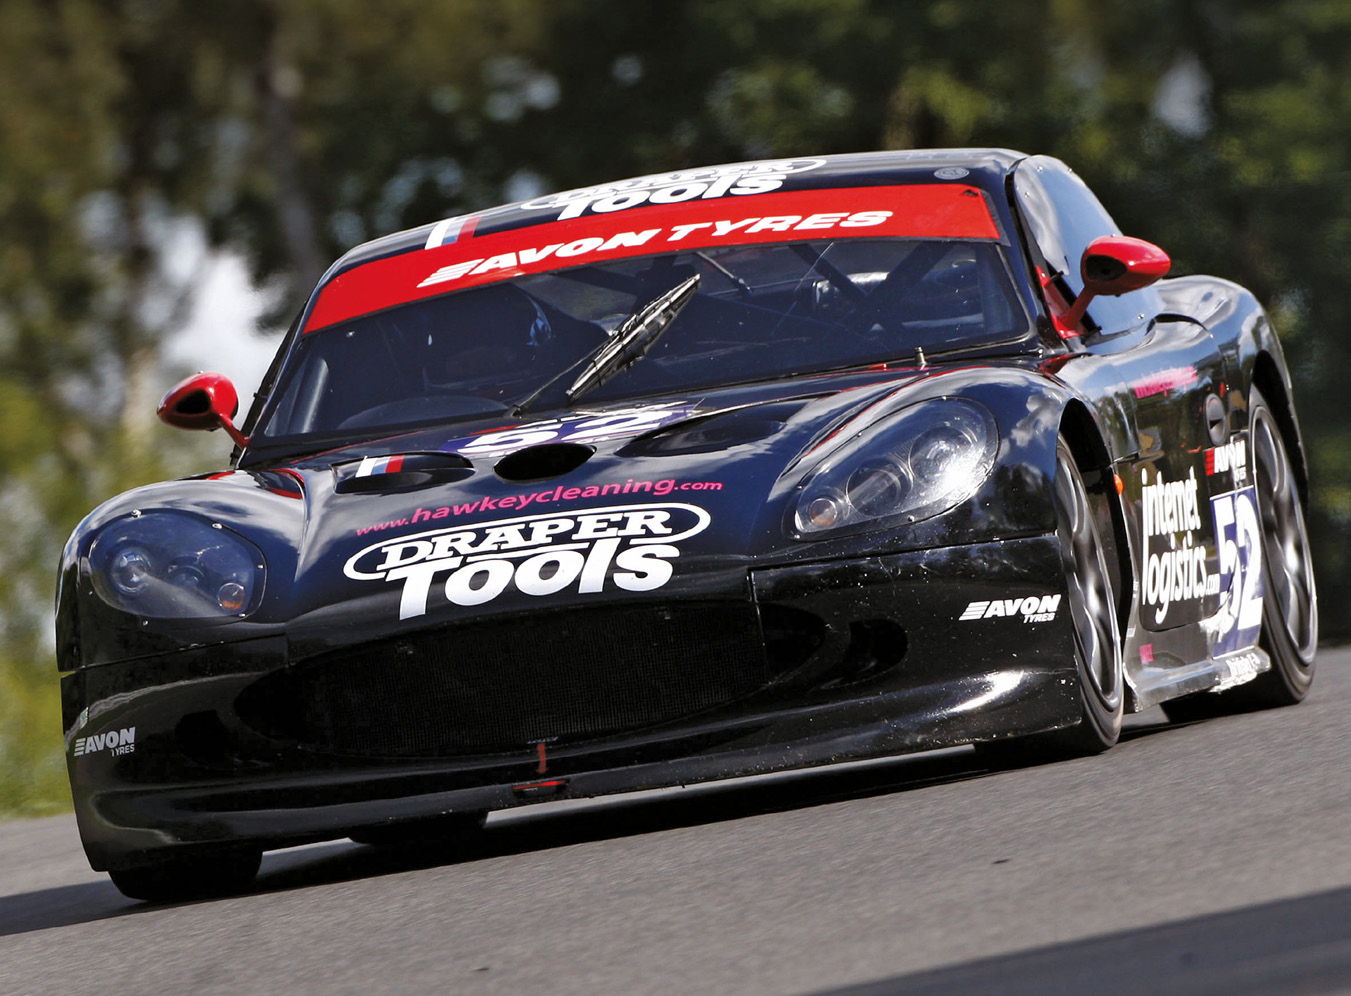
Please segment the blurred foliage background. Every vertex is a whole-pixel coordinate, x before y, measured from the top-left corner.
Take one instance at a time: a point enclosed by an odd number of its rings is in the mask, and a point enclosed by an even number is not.
[[[1019,0],[386,0],[378,6],[353,0],[0,0],[0,620],[0,813],[34,813],[67,807],[51,623],[55,567],[63,540],[85,512],[118,489],[224,464],[230,446],[221,434],[175,434],[153,422],[155,399],[183,373],[171,345],[200,310],[206,273],[216,258],[246,259],[266,309],[215,305],[242,349],[280,331],[328,262],[357,241],[491,204],[625,176],[725,161],[871,149],[961,145],[1008,147],[1063,157],[1096,189],[1124,231],[1164,245],[1179,272],[1214,272],[1250,285],[1269,306],[1292,364],[1313,472],[1313,517],[1325,635],[1347,635],[1351,622],[1332,610],[1351,589],[1351,427],[1340,404],[1351,337],[1351,297],[1342,271],[1351,255],[1351,5],[1341,0]]]

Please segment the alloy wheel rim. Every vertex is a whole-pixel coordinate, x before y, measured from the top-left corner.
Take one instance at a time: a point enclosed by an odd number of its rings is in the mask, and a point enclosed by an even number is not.
[[[1104,558],[1084,489],[1074,487],[1071,477],[1072,470],[1062,458],[1059,462],[1056,486],[1057,503],[1060,508],[1058,531],[1060,538],[1076,639],[1085,664],[1085,671],[1094,693],[1105,708],[1114,710],[1120,698],[1121,690],[1116,658],[1113,619]]]
[[[1276,611],[1302,663],[1311,657],[1316,636],[1313,621],[1314,589],[1310,552],[1300,499],[1285,447],[1270,418],[1264,414],[1257,419],[1254,427],[1255,463],[1265,567],[1267,571],[1267,596],[1276,599]]]

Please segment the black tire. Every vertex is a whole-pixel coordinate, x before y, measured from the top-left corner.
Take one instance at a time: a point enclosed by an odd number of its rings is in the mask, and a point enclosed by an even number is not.
[[[1257,387],[1250,389],[1249,443],[1262,537],[1262,564],[1265,587],[1259,645],[1271,656],[1272,667],[1245,684],[1222,692],[1204,692],[1163,704],[1164,713],[1173,721],[1189,721],[1249,710],[1292,705],[1304,699],[1313,681],[1318,629],[1317,600],[1307,531],[1296,477],[1280,427]]]
[[[1089,492],[1067,445],[1061,440],[1058,445],[1054,499],[1057,527],[1067,588],[1065,599],[1073,629],[1081,720],[1074,726],[1008,741],[993,741],[976,745],[979,755],[996,764],[1019,764],[1098,754],[1112,747],[1119,739],[1124,709],[1124,670],[1112,579]]]
[[[119,891],[130,898],[155,902],[168,902],[228,895],[245,891],[253,884],[260,865],[261,850],[240,850],[208,855],[168,858],[149,864],[126,869],[110,870],[108,874]]]
[[[363,828],[350,833],[348,837],[356,843],[379,846],[442,847],[461,846],[474,840],[481,833],[487,818],[487,812],[458,813]]]
[[[1255,482],[1262,525],[1264,579],[1267,583],[1264,599],[1261,645],[1272,658],[1273,667],[1245,687],[1256,702],[1272,707],[1299,703],[1306,695],[1313,681],[1318,632],[1317,597],[1304,512],[1293,467],[1279,427],[1257,388],[1251,390],[1250,420]]]
[[[1044,735],[1047,745],[1074,756],[1101,753],[1117,743],[1122,725],[1124,702],[1123,659],[1110,571],[1088,493],[1074,459],[1063,440],[1058,444],[1055,495],[1057,529],[1067,586],[1066,600],[1073,624],[1082,720],[1078,725]]]

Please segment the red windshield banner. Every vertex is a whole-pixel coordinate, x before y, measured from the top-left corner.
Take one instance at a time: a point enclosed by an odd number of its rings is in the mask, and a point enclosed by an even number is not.
[[[478,236],[464,232],[456,242],[366,263],[339,275],[323,288],[304,328],[308,332],[405,303],[487,283],[545,271],[689,249],[854,237],[999,239],[999,232],[984,196],[978,189],[956,183],[823,189],[763,194],[741,203],[732,198],[646,207],[610,214],[598,214]]]

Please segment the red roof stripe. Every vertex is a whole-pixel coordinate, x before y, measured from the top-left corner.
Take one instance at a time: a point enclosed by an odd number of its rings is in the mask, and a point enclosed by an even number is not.
[[[592,215],[473,237],[473,225],[463,226],[455,242],[366,263],[340,274],[322,289],[304,328],[308,332],[398,305],[460,289],[571,265],[584,265],[675,250],[839,237],[1000,238],[985,195],[975,188],[954,183],[806,190],[683,202]]]

